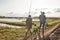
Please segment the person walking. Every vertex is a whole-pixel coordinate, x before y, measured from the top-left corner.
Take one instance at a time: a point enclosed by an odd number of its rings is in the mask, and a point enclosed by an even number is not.
[[[32,36],[31,27],[32,29],[32,19],[31,15],[29,15],[26,20],[26,31],[25,35],[24,40],[27,40],[27,36],[28,32],[30,32]]]
[[[27,32],[30,31],[31,33],[32,23],[32,18],[30,14],[26,20],[26,24]]]
[[[40,28],[42,28],[42,40],[44,40],[44,27],[46,22],[46,18],[45,14],[44,16],[45,12],[41,12],[41,15],[39,16],[40,24]]]
[[[29,31],[32,36],[31,28],[32,30],[32,23],[35,27],[37,25],[33,23],[32,22],[32,18],[30,14],[26,20],[26,30],[27,28],[25,36],[26,37]],[[31,38],[31,40],[32,40],[32,39]]]

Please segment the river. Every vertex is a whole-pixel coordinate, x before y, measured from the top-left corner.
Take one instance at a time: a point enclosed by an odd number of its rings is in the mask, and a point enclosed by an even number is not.
[[[21,20],[16,19],[12,19],[0,18],[0,21],[12,22],[21,22],[25,20],[23,19],[19,19]],[[17,26],[5,24],[4,23],[0,23],[0,26],[6,27],[7,25],[7,27],[16,28],[23,28],[21,26]]]
[[[7,18],[9,19],[4,18],[0,18],[0,21],[4,21],[13,22],[19,22],[26,21],[26,19],[19,19],[21,20],[17,19],[13,19],[9,18],[11,19]],[[40,21],[37,19],[33,19],[33,21]]]
[[[11,19],[7,18],[9,19],[4,18],[0,18],[0,21],[11,22],[19,22],[26,21],[26,19],[19,19],[21,20],[17,19],[13,19],[9,18]],[[14,28],[23,28],[19,26],[10,25],[2,23],[0,23],[0,26],[6,26]],[[40,21],[37,19],[33,19],[33,21]]]
[[[8,24],[0,23],[0,26],[4,27],[15,28],[24,28],[20,26],[8,25]]]

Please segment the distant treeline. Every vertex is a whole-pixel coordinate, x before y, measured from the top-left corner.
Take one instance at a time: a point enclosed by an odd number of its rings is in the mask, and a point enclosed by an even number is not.
[[[0,18],[10,18],[21,19],[26,19],[28,17],[12,17],[0,16]],[[59,18],[60,20],[60,17],[46,17],[50,19],[51,18],[56,18],[54,19]],[[34,17],[32,18],[37,19],[39,17]]]
[[[28,18],[26,17],[10,17],[0,16],[0,18],[10,18],[21,19]]]

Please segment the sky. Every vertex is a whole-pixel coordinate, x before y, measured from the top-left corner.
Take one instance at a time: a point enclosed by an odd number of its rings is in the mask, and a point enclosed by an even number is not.
[[[34,9],[41,9],[48,8],[48,10],[52,11],[52,9],[56,8],[60,8],[60,0],[0,0],[0,15],[4,16],[2,15],[7,16],[27,16],[29,11],[38,11],[36,10]],[[33,14],[35,13],[31,13],[32,15],[37,16],[38,16],[39,13]],[[58,16],[60,13],[55,14]],[[53,14],[54,16],[56,15],[54,14]],[[45,14],[48,15],[50,14]]]

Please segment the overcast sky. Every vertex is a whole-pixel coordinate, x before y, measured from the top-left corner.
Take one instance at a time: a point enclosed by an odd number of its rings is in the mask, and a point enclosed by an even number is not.
[[[28,12],[30,7],[30,4],[32,1],[31,8],[30,10],[32,11],[36,9],[47,8],[49,9],[60,8],[60,0],[31,0],[33,1],[29,0],[0,0],[0,15],[9,15],[7,14],[11,12],[16,13],[12,15],[22,15],[26,12]]]

